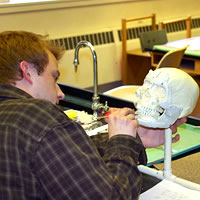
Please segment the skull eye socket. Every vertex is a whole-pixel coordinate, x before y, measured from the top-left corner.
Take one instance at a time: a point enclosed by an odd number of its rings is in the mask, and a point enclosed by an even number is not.
[[[159,83],[155,83],[154,81],[151,81],[147,79],[147,81],[146,79],[144,83],[136,92],[136,97],[141,98],[151,98],[155,100],[153,101],[159,102],[166,101],[167,99],[167,91],[165,87],[164,86],[163,82]]]
[[[150,91],[151,95],[152,96],[158,100],[161,101],[165,101],[167,98],[167,92],[165,88],[157,85],[156,85],[152,86],[152,87]]]
[[[140,96],[145,95],[146,91],[148,91],[148,89],[149,89],[151,85],[149,81],[146,80],[142,86],[138,89],[136,91],[136,96],[138,97],[142,97]]]

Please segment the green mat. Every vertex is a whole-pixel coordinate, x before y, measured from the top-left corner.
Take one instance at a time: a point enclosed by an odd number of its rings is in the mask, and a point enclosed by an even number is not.
[[[177,133],[179,133],[181,138],[180,139],[178,142],[172,144],[172,157],[175,157],[184,153],[191,151],[195,149],[200,148],[200,128],[198,128],[189,124],[187,124],[185,123],[178,127],[178,129]],[[161,162],[164,160],[164,145],[163,145],[156,148],[150,148],[146,149],[148,160],[148,166]]]
[[[154,45],[153,48],[153,50],[157,51],[156,50],[164,52],[168,52],[177,48],[173,47],[172,47],[165,45]],[[200,57],[200,51],[190,50],[186,50],[184,53],[184,55],[188,56],[199,57]]]
[[[188,45],[190,45],[189,46],[184,53],[184,55],[189,56],[196,57],[200,57],[200,46],[199,48],[200,40],[200,36],[195,36],[197,37],[187,38],[185,39],[172,41],[162,45],[155,45],[153,46],[153,50],[159,50],[157,51],[167,52],[173,50],[177,48],[182,48]]]

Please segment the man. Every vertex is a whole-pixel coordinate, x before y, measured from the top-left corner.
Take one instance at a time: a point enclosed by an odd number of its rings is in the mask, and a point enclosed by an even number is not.
[[[144,151],[144,147],[150,147],[162,144],[164,139],[164,131],[147,129],[143,127],[138,128],[139,137],[137,134],[137,123],[132,110],[127,108],[121,109],[111,109],[111,114],[107,120],[109,128],[108,135],[99,135],[89,138],[81,126],[68,118],[56,105],[64,96],[57,83],[59,77],[59,73],[57,61],[61,58],[62,54],[61,50],[44,41],[42,37],[33,33],[22,31],[9,31],[0,33],[0,199],[7,200],[20,199],[18,200],[50,199],[54,200],[69,199],[77,200],[84,199],[138,199],[141,187],[141,176],[137,168],[137,163],[146,163],[146,156]],[[172,128],[175,133],[177,125],[185,122],[185,119],[179,121]],[[154,138],[155,132],[161,132],[159,140]],[[180,138],[175,137],[175,141]]]

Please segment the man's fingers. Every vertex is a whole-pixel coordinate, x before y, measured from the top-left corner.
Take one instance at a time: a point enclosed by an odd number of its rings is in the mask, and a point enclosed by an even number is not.
[[[172,138],[172,143],[174,143],[180,140],[180,135],[178,134]]]
[[[133,114],[134,116],[134,110],[129,108],[125,108],[121,109],[118,109],[111,113],[114,115],[127,116],[130,114]]]
[[[180,119],[179,119],[171,126],[170,127],[171,131],[172,129],[172,134],[176,133],[177,131],[177,127],[186,122],[187,120],[187,118],[185,117]]]

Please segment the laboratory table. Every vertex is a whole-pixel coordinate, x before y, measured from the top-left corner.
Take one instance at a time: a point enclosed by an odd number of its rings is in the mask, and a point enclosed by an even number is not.
[[[200,119],[189,115],[187,123],[182,125],[178,130],[182,138],[182,139],[172,147],[174,151],[172,163],[178,159],[185,159],[185,163],[186,161],[192,162],[192,159],[187,159],[188,156],[192,156],[197,155],[195,158],[198,156],[198,161],[190,165],[194,167],[194,169],[198,169],[200,165],[199,161],[200,161],[199,155],[200,149],[200,128],[195,126],[200,126]],[[93,113],[91,108],[93,92],[75,87],[63,84],[58,84],[61,88],[65,95],[65,97],[59,104],[63,110],[70,109],[79,110],[83,110],[91,114]],[[103,103],[108,102],[108,106],[113,107],[129,107],[135,109],[135,107],[131,101],[108,95],[103,94],[99,94],[100,98],[100,102]],[[161,147],[153,149],[147,149],[147,153],[149,161],[148,164],[149,167],[156,167],[158,168],[163,166],[155,166],[158,164],[162,164],[164,153],[162,145]],[[142,192],[150,188],[161,181],[154,177],[147,175],[143,174],[144,182]],[[196,170],[188,169],[183,169],[182,163],[179,167],[183,172],[182,174],[188,173],[191,178]],[[200,177],[200,172],[199,175]]]

